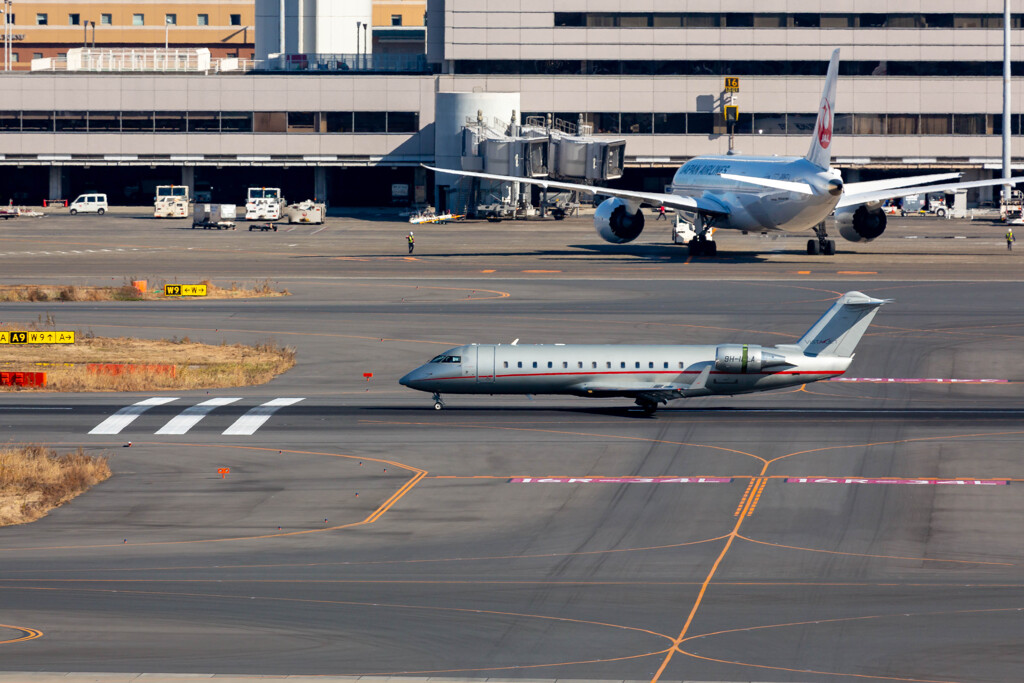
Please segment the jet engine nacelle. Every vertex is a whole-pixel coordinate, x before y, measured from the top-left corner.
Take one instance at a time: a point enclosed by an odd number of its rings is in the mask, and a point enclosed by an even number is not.
[[[636,239],[641,233],[645,224],[644,216],[638,204],[632,204],[620,198],[613,197],[602,202],[595,211],[594,220],[596,231],[604,241],[618,244],[630,242]]]
[[[716,350],[715,369],[720,372],[737,374],[758,373],[763,369],[781,366],[790,365],[784,355],[766,350],[759,345],[730,344],[718,346]]]
[[[836,210],[835,214],[836,222],[841,236],[848,241],[855,242],[869,242],[880,236],[885,231],[887,220],[886,215],[880,207],[870,207],[866,205],[861,205],[854,207],[846,207]]]

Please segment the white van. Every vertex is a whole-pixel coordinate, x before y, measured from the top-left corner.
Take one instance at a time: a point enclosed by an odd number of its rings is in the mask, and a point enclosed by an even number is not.
[[[78,213],[95,213],[102,215],[107,211],[108,207],[107,195],[103,194],[84,194],[77,197],[70,205],[70,214],[74,215]]]

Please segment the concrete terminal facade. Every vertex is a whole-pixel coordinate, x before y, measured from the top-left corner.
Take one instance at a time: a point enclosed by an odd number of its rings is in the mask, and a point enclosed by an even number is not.
[[[31,202],[58,191],[63,195],[104,187],[86,167],[121,166],[126,177],[158,175],[174,180],[231,175],[239,182],[292,183],[335,204],[379,203],[392,183],[421,186],[432,181],[413,169],[434,160],[435,92],[519,92],[523,115],[550,113],[567,120],[592,123],[597,134],[627,138],[625,185],[650,190],[662,188],[676,166],[694,155],[726,152],[728,135],[722,119],[723,76],[740,78],[735,148],[745,154],[804,154],[828,56],[836,46],[842,49],[834,159],[848,179],[945,169],[964,170],[966,180],[1000,174],[1002,90],[1002,0],[908,2],[893,10],[891,3],[847,0],[796,3],[789,0],[686,2],[635,1],[628,6],[596,0],[513,0],[484,7],[472,0],[429,0],[427,9],[427,63],[400,73],[371,68],[197,74],[21,73],[0,75],[0,189]],[[1013,89],[1012,111],[1020,112],[1024,99],[1019,81]],[[971,202],[992,199],[991,189],[972,192]],[[1022,131],[1019,113],[1009,123],[1015,137]],[[1014,63],[1024,61],[1021,47],[1013,47]],[[119,183],[115,171],[101,179]]]

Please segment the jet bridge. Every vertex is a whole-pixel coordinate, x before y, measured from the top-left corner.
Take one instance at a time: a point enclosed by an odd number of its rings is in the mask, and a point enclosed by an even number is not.
[[[626,140],[609,140],[592,137],[592,126],[546,117],[530,117],[521,125],[516,122],[516,114],[513,110],[510,123],[493,117],[489,120],[479,111],[475,119],[467,117],[463,130],[462,169],[525,178],[551,178],[570,182],[601,183],[621,177],[623,173]],[[468,178],[462,181],[468,188],[465,198],[466,213],[497,219],[531,214],[533,208],[529,198],[529,187]]]

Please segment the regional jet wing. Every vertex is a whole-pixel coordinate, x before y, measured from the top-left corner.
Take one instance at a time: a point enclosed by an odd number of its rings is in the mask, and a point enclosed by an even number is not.
[[[1016,177],[1008,179],[995,179],[958,183],[938,184],[882,189],[854,194],[849,194],[845,191],[836,208],[884,201],[888,199],[933,192],[947,192],[978,187],[1005,185],[1013,185],[1024,182],[1024,177]]]
[[[642,192],[555,181],[542,178],[527,178],[459,170],[436,168],[424,165],[424,167],[437,173],[441,173],[492,180],[530,184],[545,188],[580,192],[592,195],[603,195],[625,199],[656,207],[663,205],[670,208],[718,217],[728,216],[730,212],[727,206],[710,196],[684,196],[665,193]]]

